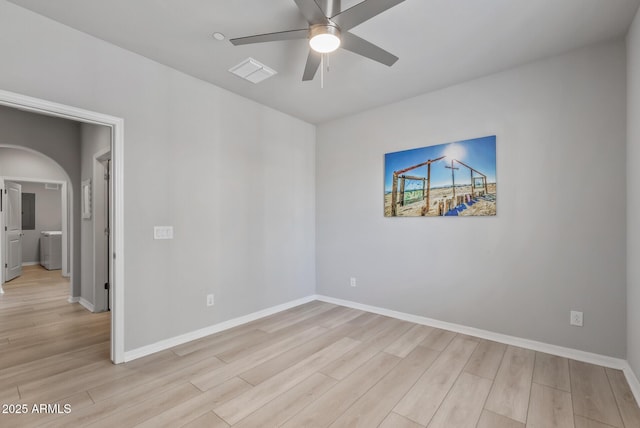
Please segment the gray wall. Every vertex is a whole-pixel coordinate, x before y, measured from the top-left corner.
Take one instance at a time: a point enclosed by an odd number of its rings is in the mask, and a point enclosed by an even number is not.
[[[124,230],[126,351],[253,312],[315,293],[315,127],[40,16],[5,1],[0,1],[0,88],[124,118],[125,125],[124,162]],[[174,241],[153,241],[153,225],[174,225]],[[206,293],[216,293],[216,306],[206,308]]]
[[[39,115],[11,108],[0,106],[0,146],[14,146],[33,150],[42,154],[58,165],[63,172],[62,180],[70,182],[68,189],[68,201],[73,204],[73,248],[80,248],[80,200],[72,195],[79,195],[80,177],[80,141],[79,124],[75,122],[53,117]],[[6,161],[16,176],[28,178],[44,178],[57,168],[51,166],[46,166],[46,162],[36,161],[34,157],[22,154],[18,164]],[[74,296],[80,296],[80,254],[77,250],[73,260],[72,287]],[[71,244],[67,250],[71,251]],[[0,75],[5,71],[1,70]],[[0,84],[0,87],[7,87]]]
[[[40,237],[42,231],[62,231],[61,198],[61,189],[46,189],[44,183],[23,182],[19,182],[22,186],[22,193],[35,193],[35,209],[36,213],[34,230],[23,230],[22,263],[40,263]]]
[[[617,357],[626,357],[625,192],[626,67],[624,44],[620,41],[576,51],[319,126],[317,140],[317,293],[530,339]],[[383,218],[383,170],[385,153],[488,135],[497,134],[498,215],[494,217],[456,218]],[[584,328],[569,326],[569,310],[584,311]],[[357,277],[358,287],[349,287],[349,277]]]
[[[628,188],[627,209],[627,276],[627,356],[630,364],[638,377],[640,377],[640,263],[640,219],[638,215],[640,211],[640,201],[637,190],[640,185],[640,172],[638,168],[640,163],[640,24],[640,10],[636,15],[635,19],[627,38],[628,66],[627,71],[628,85],[627,136],[628,140],[627,149],[627,184]]]
[[[111,144],[111,128],[104,126],[85,124],[80,124],[81,140],[81,181],[91,179],[92,197],[92,215],[90,219],[82,219],[81,253],[81,297],[96,306],[96,298],[102,297],[96,295],[96,288],[94,274],[94,249],[95,221],[97,213],[105,210],[104,197],[102,190],[104,179],[94,174],[94,159],[95,155],[109,149]],[[102,309],[102,298],[98,306]]]
[[[625,356],[625,219],[625,166],[625,52],[622,43],[605,44],[540,62],[320,126],[316,152],[314,127],[0,0],[0,88],[125,118],[125,233],[127,350],[314,293],[319,293],[613,356]],[[447,219],[385,219],[382,214],[383,153],[490,134],[498,134],[498,216],[493,218]],[[37,147],[76,174],[70,174],[74,184],[80,182],[80,147],[63,153],[42,143]],[[152,225],[174,225],[174,241],[153,241]],[[585,311],[585,325],[582,329],[568,326],[569,309]],[[206,309],[204,295],[216,292],[216,307]],[[358,277],[358,288],[349,287],[349,276]]]
[[[68,177],[60,166],[50,159],[40,154],[19,148],[3,147],[0,146],[0,175],[5,176],[38,179],[45,181],[68,181]],[[12,110],[5,110],[0,105],[0,120],[3,124],[3,128],[0,131],[0,145],[7,141],[6,134],[14,134],[13,129],[8,122],[1,119]],[[11,137],[10,140],[17,141]]]

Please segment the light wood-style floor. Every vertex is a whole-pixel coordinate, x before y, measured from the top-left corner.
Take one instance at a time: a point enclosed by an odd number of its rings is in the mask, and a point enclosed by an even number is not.
[[[489,428],[512,427],[640,427],[640,414],[622,372],[321,302],[314,302],[117,367],[109,362],[109,314],[91,314],[77,304],[67,304],[68,283],[59,274],[32,267],[19,279],[5,285],[6,294],[0,297],[0,403],[71,404],[70,414],[0,414],[0,427],[56,426],[73,427],[299,427],[470,427]]]

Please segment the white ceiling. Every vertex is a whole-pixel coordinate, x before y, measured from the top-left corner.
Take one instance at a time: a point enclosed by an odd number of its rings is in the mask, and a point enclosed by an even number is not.
[[[640,0],[407,0],[357,27],[351,31],[401,58],[390,68],[342,49],[330,57],[331,72],[325,74],[324,89],[320,88],[319,71],[312,82],[301,82],[308,47],[305,40],[266,43],[234,47],[228,40],[220,42],[210,37],[213,32],[220,32],[231,38],[283,30],[306,28],[307,24],[292,0],[9,0],[18,5],[256,101],[312,123],[318,123],[404,99],[502,70],[534,60],[626,34]],[[250,83],[231,74],[226,70],[250,56],[279,72],[276,76],[257,84]],[[343,0],[343,9],[355,5],[360,0]]]

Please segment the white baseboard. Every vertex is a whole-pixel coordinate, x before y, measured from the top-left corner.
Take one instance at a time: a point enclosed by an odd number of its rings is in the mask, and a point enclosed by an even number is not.
[[[640,382],[627,361],[622,359],[526,339],[425,317],[368,305],[321,295],[312,295],[217,324],[201,329],[135,349],[124,352],[124,361],[127,362],[213,334],[301,305],[316,300],[361,310],[411,322],[418,324],[430,326],[510,345],[611,368],[622,370],[637,402],[640,403]],[[84,307],[83,299],[79,301]]]
[[[37,262],[24,262],[20,265],[25,266],[31,266],[38,265],[41,263]]]
[[[69,296],[68,301],[70,303],[79,303],[80,301],[80,297]]]
[[[387,316],[419,324],[426,325],[498,342],[580,361],[626,371],[633,373],[627,361],[622,359],[550,344],[489,331],[457,324],[391,310],[350,301],[325,296],[317,295],[317,300]],[[636,399],[640,402],[640,395],[636,395]]]
[[[191,332],[160,341],[153,344],[131,350],[124,353],[124,362],[130,361],[164,350],[204,337],[262,318],[294,307],[316,300],[316,296],[312,295],[259,311],[223,322]]]
[[[632,369],[628,363],[627,363],[625,368],[623,370],[626,379],[633,395],[636,400],[636,403],[640,405],[640,382],[637,376]]]
[[[83,298],[80,298],[79,301],[80,304],[84,307],[91,312],[95,312],[95,308],[93,304],[87,300]]]
[[[444,329],[514,346],[520,347],[597,365],[622,370],[626,378],[636,402],[640,404],[640,382],[627,361],[622,359],[550,344],[489,331],[401,312],[321,295],[315,295],[316,299],[322,301],[391,317],[415,323]]]

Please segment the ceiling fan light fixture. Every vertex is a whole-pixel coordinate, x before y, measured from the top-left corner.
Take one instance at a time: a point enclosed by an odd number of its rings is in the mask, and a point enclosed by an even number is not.
[[[338,49],[341,43],[340,35],[340,31],[335,25],[315,25],[311,27],[309,35],[309,44],[311,49],[319,53],[330,53]]]

